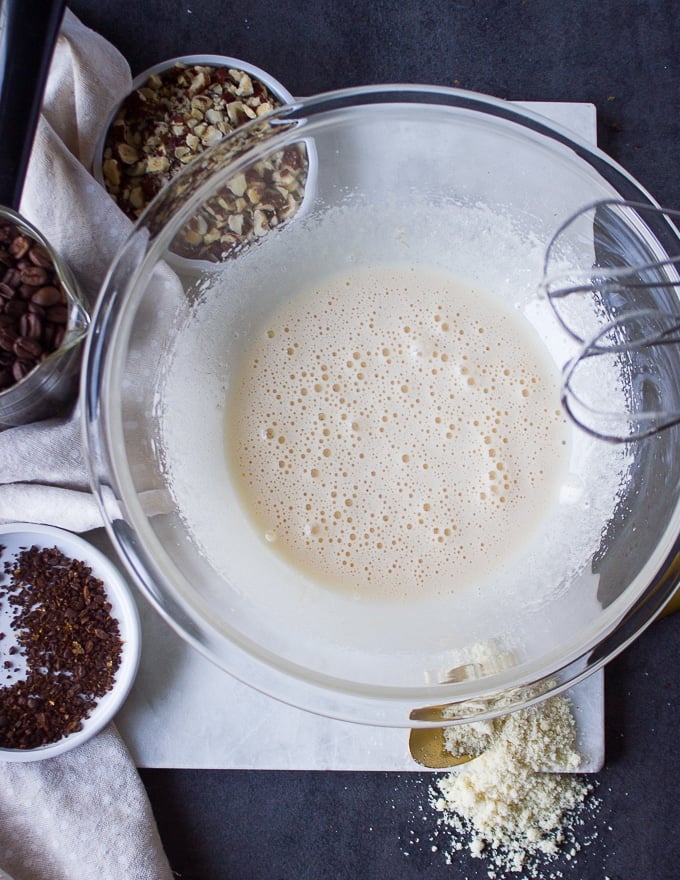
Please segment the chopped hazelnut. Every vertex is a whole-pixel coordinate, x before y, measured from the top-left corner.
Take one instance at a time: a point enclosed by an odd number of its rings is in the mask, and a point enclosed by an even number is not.
[[[259,237],[269,230],[270,226],[264,211],[256,210],[253,216],[253,231],[255,235]]]
[[[186,145],[194,154],[198,152],[200,147],[200,140],[198,136],[193,133],[189,133],[186,137]]]
[[[145,201],[143,192],[141,186],[135,186],[130,192],[130,203],[136,208],[141,210],[144,206]]]
[[[155,174],[166,171],[169,167],[169,161],[167,157],[168,156],[159,155],[155,156],[149,156],[147,159],[146,169],[148,173]]]
[[[246,177],[242,172],[233,177],[228,183],[228,187],[235,196],[240,197],[245,193],[246,187]]]
[[[229,119],[234,126],[238,126],[251,119],[256,117],[256,113],[249,107],[241,101],[231,101],[227,107],[227,111]]]
[[[216,125],[224,121],[224,115],[223,111],[214,108],[210,108],[205,111],[205,116],[208,122],[213,125]]]
[[[272,111],[280,104],[265,86],[244,71],[230,68],[227,73],[209,65],[179,63],[151,77],[121,107],[108,132],[102,159],[102,171],[106,188],[125,213],[135,221],[155,193],[176,174],[204,151],[245,123]],[[203,204],[201,217],[195,216],[173,242],[173,250],[185,256],[221,261],[238,247],[260,236],[295,214],[302,202],[308,169],[304,144],[297,144],[252,165],[247,170],[236,175]]]
[[[238,85],[237,94],[240,96],[247,97],[253,95],[253,86],[251,78],[244,72],[242,72]]]
[[[264,183],[261,180],[248,186],[246,190],[246,195],[251,204],[258,204],[261,200],[264,193],[265,187]]]
[[[203,114],[207,113],[213,105],[213,102],[210,96],[203,94],[196,95],[191,99],[192,110],[196,110]]]
[[[230,230],[236,234],[241,235],[243,231],[244,218],[242,214],[231,214],[228,218],[228,225]]]
[[[211,146],[222,140],[223,135],[215,126],[211,125],[207,126],[201,137],[202,143],[206,146]]]
[[[113,188],[117,188],[120,184],[121,178],[118,162],[114,159],[105,159],[103,166],[103,171],[106,182]]]
[[[201,246],[209,246],[220,240],[221,235],[220,230],[216,227],[211,227],[206,234],[202,237]]]
[[[199,72],[193,77],[189,86],[189,92],[192,94],[196,94],[202,90],[205,89],[209,82],[208,76],[204,70],[199,70]]]
[[[127,165],[132,165],[138,161],[139,157],[138,151],[133,147],[127,143],[119,143],[117,150],[119,158]]]
[[[198,247],[203,242],[203,237],[200,233],[188,227],[182,233],[185,240],[187,244],[194,247]]]

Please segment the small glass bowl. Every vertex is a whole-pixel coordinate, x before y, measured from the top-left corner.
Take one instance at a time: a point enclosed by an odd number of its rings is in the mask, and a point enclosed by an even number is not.
[[[293,103],[294,99],[292,95],[283,85],[267,72],[256,66],[240,59],[228,56],[206,54],[181,56],[173,58],[150,67],[134,78],[131,91],[116,107],[109,116],[103,129],[95,152],[92,172],[96,180],[108,190],[104,172],[106,141],[112,126],[123,105],[135,91],[143,87],[152,76],[161,75],[179,64],[190,66],[198,65],[244,72],[253,80],[262,84],[278,103],[274,109]],[[202,255],[192,256],[192,247],[178,237],[175,250],[169,253],[168,263],[180,273],[188,272],[193,275],[213,269],[222,261],[223,257],[219,255],[206,258]],[[310,172],[313,161],[313,151],[308,144],[301,148],[306,154],[303,158],[307,165],[306,179],[310,182],[313,176]],[[185,233],[191,234],[195,231],[186,229]],[[201,156],[202,152],[196,154],[195,158]]]
[[[88,717],[82,720],[82,728],[54,742],[30,749],[0,748],[0,761],[25,762],[41,760],[62,754],[84,743],[100,731],[112,720],[127,697],[137,673],[141,647],[141,630],[138,611],[127,584],[120,572],[104,554],[82,538],[70,532],[51,526],[26,523],[0,524],[0,543],[4,548],[2,556],[3,562],[22,550],[34,546],[51,549],[55,547],[69,558],[82,561],[91,568],[93,576],[102,580],[111,606],[111,616],[118,621],[122,643],[121,662],[112,688],[102,697]],[[0,607],[0,618],[7,634],[10,615]]]
[[[57,415],[65,410],[74,400],[77,392],[82,348],[81,344],[89,328],[90,317],[73,276],[59,255],[39,231],[25,219],[9,208],[0,207],[0,217],[10,221],[26,236],[33,239],[44,248],[51,258],[67,300],[68,316],[65,335],[61,345],[18,382],[0,393],[0,429],[24,424]]]

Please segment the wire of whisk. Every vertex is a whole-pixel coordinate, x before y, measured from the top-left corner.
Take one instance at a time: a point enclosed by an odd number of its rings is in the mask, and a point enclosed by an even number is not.
[[[590,435],[612,442],[626,442],[643,439],[680,423],[680,398],[675,408],[644,407],[645,397],[655,402],[661,398],[664,371],[659,369],[661,358],[657,349],[678,345],[677,360],[680,366],[680,316],[649,309],[628,313],[603,327],[597,335],[582,346],[577,355],[568,361],[563,368],[561,395],[562,406],[573,421]],[[596,387],[591,377],[586,374],[585,381],[580,378],[586,367],[594,363],[596,358],[608,357],[614,359],[617,355],[636,356],[637,364],[629,386],[620,392],[627,393],[629,409],[606,409],[588,402],[588,394]],[[659,329],[648,332],[638,332],[640,327],[651,323]],[[602,341],[609,336],[619,341]]]
[[[565,313],[563,302],[589,299],[592,303],[605,302],[616,307],[618,313],[642,307],[635,299],[637,293],[664,293],[667,302],[670,290],[675,291],[676,301],[680,282],[680,239],[676,221],[680,224],[680,211],[608,198],[584,206],[564,221],[553,235],[546,249],[541,285],[554,314],[565,331],[578,342],[583,343],[599,331],[601,321],[587,333],[575,325]],[[583,254],[562,253],[567,242],[573,247],[573,240],[584,243],[589,265],[574,269],[573,261],[586,258]],[[565,260],[570,268],[562,267]],[[669,244],[674,252],[668,254]]]
[[[591,435],[613,442],[637,441],[680,423],[680,235],[674,221],[680,221],[680,212],[648,205],[605,199],[582,208],[560,226],[546,250],[542,288],[561,327],[582,347],[564,366],[561,396],[563,408],[574,422]],[[618,376],[620,394],[609,397],[602,389],[602,377]],[[591,257],[590,266],[573,269],[573,263]],[[575,249],[576,259],[566,259],[567,245]],[[612,400],[618,400],[619,408],[612,408]]]
[[[578,342],[586,342],[581,333],[567,323],[561,311],[557,308],[556,303],[571,296],[582,294],[612,295],[626,291],[662,289],[680,289],[680,277],[676,280],[669,279],[656,283],[641,280],[632,276],[630,267],[622,267],[618,269],[612,268],[607,273],[593,275],[592,272],[582,271],[583,281],[578,284],[579,273],[567,273],[544,279],[540,284],[549,301],[558,320],[567,333]],[[675,266],[680,270],[680,256],[674,258],[643,264],[636,268],[636,272],[648,272]],[[568,277],[569,283],[563,284]]]

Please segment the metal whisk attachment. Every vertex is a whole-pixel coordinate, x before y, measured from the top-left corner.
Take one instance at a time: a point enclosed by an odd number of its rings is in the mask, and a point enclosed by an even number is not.
[[[575,343],[575,353],[564,366],[561,395],[564,408],[574,422],[590,434],[612,442],[625,442],[650,436],[680,423],[680,233],[676,224],[680,219],[680,212],[629,202],[611,200],[596,202],[578,211],[558,229],[547,248],[542,287],[560,324]]]

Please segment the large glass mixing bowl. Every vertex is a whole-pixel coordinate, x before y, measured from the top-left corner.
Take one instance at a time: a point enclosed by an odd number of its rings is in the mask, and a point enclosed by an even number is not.
[[[332,275],[385,266],[412,272],[436,272],[481,292],[526,327],[557,376],[580,344],[558,319],[541,287],[546,252],[559,225],[567,229],[550,249],[551,269],[567,275],[607,260],[638,265],[642,254],[656,262],[678,239],[664,215],[617,219],[603,236],[585,221],[569,225],[568,217],[594,201],[625,199],[652,206],[652,200],[628,174],[604,155],[540,116],[486,96],[439,88],[397,86],[348,90],[306,99],[246,125],[196,160],[160,194],[138,222],[111,269],[95,310],[81,389],[91,478],[114,546],[142,593],[187,641],[241,681],[294,705],[337,718],[393,726],[426,726],[498,714],[566,688],[607,662],[652,620],[672,590],[679,529],[680,441],[677,427],[634,442],[610,443],[567,423],[564,468],[555,478],[555,490],[530,531],[484,563],[484,575],[466,585],[446,584],[441,593],[389,599],[334,590],[286,559],[257,527],[236,488],[226,448],[238,414],[228,402],[246,351],[278,305]],[[637,358],[624,352],[591,373],[602,395],[635,409]],[[659,371],[645,361],[645,395],[653,392],[659,405],[678,411],[680,360],[669,347]],[[579,304],[595,329],[620,313],[621,299],[637,297],[635,285]],[[659,266],[644,305],[678,313],[673,265]],[[454,483],[460,448],[453,443],[440,483]],[[401,307],[399,292],[385,290],[378,312],[389,316]]]

